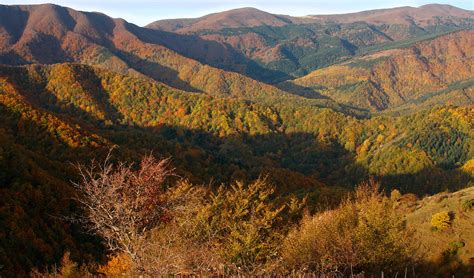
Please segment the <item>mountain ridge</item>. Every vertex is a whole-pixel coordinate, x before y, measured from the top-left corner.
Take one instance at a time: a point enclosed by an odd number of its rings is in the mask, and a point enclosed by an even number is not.
[[[406,48],[387,50],[364,56],[312,72],[291,82],[297,85],[304,86],[311,88],[340,102],[366,108],[370,107],[378,110],[382,110],[392,107],[402,105],[412,100],[423,97],[427,93],[452,87],[454,83],[472,80],[474,59],[474,51],[472,38],[474,34],[472,29],[447,34],[428,41],[423,41]],[[451,95],[450,99],[465,98],[461,103],[467,104],[472,103],[474,96],[473,87],[468,85],[466,89]]]
[[[190,91],[206,91],[207,93],[227,95],[238,94],[242,96],[251,91],[242,89],[251,87],[266,91],[270,94],[279,94],[284,93],[279,89],[252,79],[235,72],[230,72],[207,65],[182,55],[160,44],[161,38],[159,33],[150,33],[151,30],[139,27],[129,23],[122,19],[113,19],[102,14],[81,12],[55,5],[38,5],[34,6],[2,6],[0,13],[3,18],[7,18],[6,14],[10,13],[17,16],[26,13],[19,25],[24,26],[21,32],[13,32],[4,21],[0,21],[0,36],[7,38],[0,43],[0,62],[7,64],[17,64],[40,63],[47,64],[65,62],[74,62],[100,65],[118,72],[148,76],[175,88]],[[205,74],[213,77],[205,79]],[[18,38],[14,36],[20,34]]]
[[[246,7],[209,14],[199,18],[191,19],[175,19],[179,22],[174,27],[174,19],[161,21],[165,24],[166,28],[155,28],[167,31],[176,31],[181,28],[189,32],[205,29],[235,28],[238,27],[253,27],[263,25],[282,26],[292,22],[284,17],[276,15],[251,7]],[[160,21],[149,24],[145,26],[149,28],[160,27]],[[179,29],[178,26],[182,26]]]
[[[335,22],[348,23],[362,21],[381,24],[384,23],[395,23],[408,24],[415,21],[425,24],[436,17],[466,17],[474,20],[474,11],[466,10],[451,5],[443,4],[428,4],[417,7],[409,7],[411,6],[389,8],[347,13],[320,15],[293,16],[272,14],[252,7],[240,8],[210,14],[196,18],[184,18],[159,20],[148,24],[144,27],[167,31],[188,33],[206,30],[217,30],[225,28],[230,28],[253,27],[264,25],[273,26],[283,26],[289,24],[302,24],[328,22]],[[250,23],[244,22],[238,22],[248,17],[254,20],[257,15],[265,18],[259,22],[255,21]],[[274,21],[264,19],[274,18]],[[239,20],[233,20],[234,17]]]
[[[296,17],[281,15],[274,15],[280,20],[276,25],[272,22],[263,22],[258,26],[238,24],[226,15],[238,14],[243,19],[247,10],[249,14],[255,13],[255,9],[232,10],[182,22],[178,19],[175,27],[173,20],[159,21],[145,27],[187,36],[196,36],[207,42],[219,44],[251,62],[255,63],[265,70],[275,72],[271,74],[262,75],[261,70],[248,67],[242,71],[236,64],[235,59],[228,55],[223,59],[206,55],[209,51],[201,51],[196,54],[197,50],[183,47],[181,53],[193,56],[203,62],[221,67],[227,67],[267,83],[275,83],[303,76],[314,70],[349,59],[359,53],[380,45],[407,41],[424,36],[430,36],[474,27],[474,12],[447,5],[423,5],[418,8],[406,7],[365,11],[351,14]],[[267,12],[256,10],[268,17]],[[226,17],[231,24],[226,24]]]

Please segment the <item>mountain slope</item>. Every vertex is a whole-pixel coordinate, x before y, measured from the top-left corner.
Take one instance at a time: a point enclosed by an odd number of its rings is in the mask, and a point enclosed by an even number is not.
[[[168,46],[173,49],[180,49],[180,54],[197,58],[202,62],[244,73],[255,78],[272,83],[304,75],[313,70],[346,60],[359,53],[369,51],[375,47],[467,28],[474,27],[474,12],[447,5],[426,5],[418,8],[404,7],[381,10],[373,10],[350,14],[297,17],[273,15],[253,9],[238,9],[211,15],[196,19],[183,19],[160,21],[149,24],[148,28],[198,36],[205,41],[222,45],[226,49],[233,49],[233,55],[208,56],[205,49],[198,50],[193,48],[180,47],[184,42]],[[260,69],[250,67],[243,71],[233,64],[239,55],[274,73],[262,76]],[[260,20],[256,20],[257,15]],[[224,54],[232,53],[228,51]]]
[[[382,110],[416,102],[420,104],[433,97],[442,98],[430,104],[441,104],[452,101],[458,105],[474,103],[474,96],[472,78],[474,74],[474,43],[473,38],[474,30],[466,30],[439,37],[435,39],[418,43],[408,48],[396,49],[379,52],[326,68],[315,71],[291,82],[296,85],[310,88],[337,101],[359,107]]]
[[[302,102],[288,100],[284,103],[269,104],[255,103],[237,99],[226,99],[178,91],[152,80],[121,75],[95,67],[73,64],[57,64],[52,66],[1,67],[0,72],[3,81],[2,94],[8,100],[13,96],[32,107],[72,125],[78,124],[82,131],[100,135],[96,145],[103,145],[107,142],[118,143],[108,131],[116,128],[124,133],[134,133],[136,127],[147,133],[159,135],[168,129],[183,129],[193,133],[216,138],[202,141],[183,142],[195,148],[207,148],[208,144],[221,144],[228,138],[230,144],[223,148],[211,146],[207,151],[225,154],[220,159],[231,162],[243,153],[227,151],[239,146],[236,142],[241,141],[247,151],[256,156],[262,156],[280,165],[295,171],[341,183],[350,174],[328,177],[331,168],[342,163],[354,163],[351,167],[341,168],[336,171],[348,171],[362,166],[373,174],[382,176],[410,174],[412,170],[425,167],[437,169],[442,172],[459,168],[472,156],[472,108],[435,109],[397,118],[375,117],[371,119],[359,119]],[[253,167],[254,159],[238,159],[240,167]],[[174,140],[188,134],[182,130],[163,140]],[[443,142],[439,148],[432,149],[424,144]],[[13,102],[5,101],[4,105],[9,108]],[[155,144],[151,142],[141,142],[149,147]],[[172,153],[177,159],[181,159],[180,153]],[[137,142],[131,140],[127,143],[132,147]],[[415,168],[408,165],[421,163]],[[75,139],[86,135],[74,135]],[[398,157],[388,159],[387,155]],[[195,164],[191,160],[184,163]],[[327,159],[333,162],[322,163]]]
[[[404,192],[431,193],[467,186],[474,179],[469,160],[474,155],[474,111],[469,108],[438,108],[400,117],[375,117],[371,119],[359,119],[292,99],[271,105],[230,98],[224,98],[176,90],[148,78],[139,78],[115,73],[97,67],[75,64],[57,64],[53,65],[0,66],[0,190],[3,201],[0,205],[0,237],[2,272],[26,276],[30,268],[55,264],[67,249],[79,261],[91,260],[100,249],[97,239],[85,237],[80,227],[63,221],[60,216],[68,216],[78,211],[71,199],[74,193],[69,182],[77,179],[73,163],[87,162],[92,158],[102,159],[110,147],[115,146],[114,156],[129,161],[137,161],[141,155],[152,153],[158,157],[172,157],[178,175],[199,184],[217,185],[235,179],[250,180],[264,174],[276,185],[278,194],[308,195],[314,205],[333,203],[354,184],[370,175],[378,176],[387,188],[397,187]]]
[[[452,262],[441,269],[431,269],[431,275],[439,275],[448,276],[454,273],[467,276],[474,271],[472,261],[474,258],[474,211],[473,207],[474,197],[474,187],[470,187],[456,192],[444,192],[415,201],[408,198],[401,198],[399,205],[405,215],[409,226],[415,228],[416,233],[416,237],[419,241],[422,249],[426,250],[428,255],[427,259],[435,265],[439,262],[445,261]],[[450,224],[447,230],[438,230],[433,228],[431,221],[433,215],[444,212],[451,214]]]
[[[74,10],[53,5],[36,5],[34,6],[0,6],[0,13],[2,20],[0,24],[0,36],[6,38],[0,42],[0,62],[6,64],[20,64],[37,63],[48,64],[64,62],[75,62],[96,65],[122,73],[129,73],[135,76],[147,76],[176,88],[188,91],[203,92],[214,95],[218,95],[254,98],[264,96],[277,96],[285,93],[274,87],[262,83],[237,73],[229,72],[206,65],[177,53],[160,44],[163,40],[162,33],[138,27],[119,19],[113,19],[101,14],[80,12]],[[17,22],[13,25],[8,19],[16,18]]]

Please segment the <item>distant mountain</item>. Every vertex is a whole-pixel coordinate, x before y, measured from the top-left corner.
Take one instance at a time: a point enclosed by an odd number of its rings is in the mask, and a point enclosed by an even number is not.
[[[48,64],[68,62],[96,65],[119,73],[151,78],[177,90],[271,102],[280,101],[294,94],[317,99],[327,99],[314,104],[337,107],[336,102],[360,109],[383,110],[408,105],[424,105],[428,107],[443,102],[454,93],[457,98],[449,98],[455,104],[472,103],[472,83],[469,79],[472,72],[472,31],[463,31],[444,39],[426,40],[438,35],[437,30],[419,35],[413,34],[413,39],[396,41],[369,23],[332,24],[294,24],[291,18],[272,15],[255,9],[246,8],[208,16],[206,21],[218,18],[232,23],[228,26],[246,25],[251,27],[232,29],[218,33],[182,34],[138,27],[121,19],[113,19],[103,14],[83,12],[54,5],[45,4],[29,6],[0,6],[0,63],[14,65],[35,63]],[[467,22],[472,13],[449,6],[430,5],[417,8],[401,8],[361,13],[358,17],[382,13],[411,14],[420,19],[437,14],[455,19],[465,15]],[[277,87],[252,79],[277,80],[292,78],[289,73],[299,76],[305,74],[309,69],[323,67],[339,61],[347,62],[311,73],[294,81],[281,84]],[[410,46],[420,40],[425,40],[408,50],[377,52],[385,48],[397,48],[397,45]],[[422,80],[404,80],[416,76],[416,72],[426,72]],[[454,69],[462,69],[456,74],[446,75]],[[349,59],[362,54],[366,55],[353,61]],[[343,81],[358,76],[358,81]],[[404,59],[406,54],[416,59]],[[452,60],[448,57],[465,57]],[[453,25],[455,30],[462,25]],[[434,97],[427,101],[428,94]],[[269,25],[257,27],[260,23]]]
[[[28,6],[0,6],[0,43],[0,63],[14,65],[35,63],[46,64],[73,62],[99,66],[121,73],[127,73],[137,76],[146,76],[178,89],[193,92],[203,92],[214,95],[245,97],[249,98],[284,94],[280,89],[254,80],[238,73],[226,71],[197,61],[180,54],[164,45],[185,42],[187,46],[203,50],[199,53],[209,52],[225,59],[226,55],[235,55],[236,66],[245,72],[246,60],[226,49],[220,44],[205,42],[197,37],[177,37],[172,34],[139,27],[120,19],[113,19],[103,14],[83,12],[54,5],[47,4]]]
[[[322,69],[317,70],[305,76],[294,80],[291,84],[311,89],[320,94],[325,95],[339,102],[359,107],[380,110],[402,106],[428,106],[447,103],[457,105],[470,104],[474,103],[474,30],[466,30],[438,37],[434,39],[421,42],[409,47],[381,51]]]
[[[202,30],[217,30],[226,28],[254,27],[263,25],[274,26],[283,26],[292,23],[291,17],[280,16],[269,13],[253,8],[241,8],[223,12],[211,14],[195,19],[180,19],[160,20],[147,25],[147,27],[167,31],[194,32]]]
[[[241,8],[218,13],[210,14],[199,18],[189,19],[175,19],[159,20],[149,24],[147,27],[167,31],[177,31],[182,33],[197,32],[207,30],[219,30],[229,28],[235,28],[265,26],[282,26],[290,24],[295,24],[326,23],[332,22],[337,23],[344,23],[365,22],[373,24],[392,24],[428,26],[443,23],[459,24],[468,21],[474,20],[474,12],[462,9],[450,5],[432,4],[416,7],[403,7],[365,11],[353,13],[328,15],[310,15],[303,17],[295,17],[287,15],[277,15],[269,13],[253,8]]]
[[[389,24],[412,25],[422,26],[421,27],[444,23],[459,24],[474,19],[474,12],[458,8],[450,5],[432,4],[428,4],[417,8],[413,7],[402,7],[387,9],[381,9],[344,14],[328,15],[311,15],[307,17],[317,21],[330,22],[348,23],[359,22],[366,22],[374,24]]]
[[[357,13],[336,15],[312,15],[304,17],[295,17],[271,14],[254,9],[246,8],[214,14],[195,19],[184,19],[157,21],[146,27],[157,30],[170,31],[181,34],[196,35],[206,41],[218,43],[233,51],[233,56],[218,57],[205,55],[206,50],[199,53],[192,47],[181,47],[181,53],[217,67],[228,68],[271,83],[302,76],[313,70],[343,61],[378,45],[386,45],[408,40],[415,40],[447,32],[474,27],[474,12],[461,9],[452,6],[432,4],[417,8],[407,7],[366,11]],[[245,71],[239,70],[234,59],[240,55],[274,73],[265,75],[257,68],[246,67]],[[170,44],[171,49],[180,48]]]

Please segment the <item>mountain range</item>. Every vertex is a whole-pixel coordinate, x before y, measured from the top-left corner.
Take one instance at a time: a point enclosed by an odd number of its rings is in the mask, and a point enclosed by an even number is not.
[[[161,20],[148,24],[147,27],[168,31],[183,33],[191,33],[208,30],[220,30],[228,28],[256,27],[263,25],[277,27],[294,24],[329,23],[347,23],[364,22],[379,25],[385,24],[414,25],[421,27],[451,23],[456,24],[472,21],[473,17],[472,12],[454,7],[449,5],[429,4],[417,8],[409,7],[403,7],[388,9],[373,10],[346,14],[330,15],[310,15],[303,17],[294,17],[286,15],[278,15],[272,14],[253,8],[243,8],[207,15],[203,17],[194,19],[179,19]]]
[[[468,30],[474,23],[474,17],[472,12],[444,5],[429,5],[418,8],[401,8],[364,12],[348,16],[312,16],[297,18],[273,15],[255,9],[245,8],[211,15],[181,24],[181,20],[157,21],[143,28],[119,19],[113,19],[102,14],[81,12],[58,6],[48,4],[33,6],[1,6],[0,35],[3,39],[0,46],[0,63],[14,65],[36,63],[46,64],[72,62],[99,66],[120,73],[129,73],[135,76],[148,77],[180,90],[218,95],[230,95],[251,99],[264,96],[296,95],[340,103],[364,110],[383,110],[405,105],[419,97],[430,99],[429,95],[441,90],[451,90],[455,83],[462,82],[460,93],[456,94],[457,103],[467,103],[473,99],[469,87],[472,71],[472,31]],[[350,77],[351,71],[342,72],[347,65],[362,65],[358,71],[372,71],[378,62],[391,65],[396,58],[386,59],[398,53],[397,57],[414,54],[419,62],[413,65],[395,65],[390,71],[394,78],[382,76],[378,79],[406,79],[420,72],[423,80],[412,82],[425,83],[436,79],[432,85],[420,84],[416,85],[418,92],[402,93],[396,88],[385,88],[376,77],[367,73],[357,81],[335,83],[333,79],[315,85],[308,81],[319,72],[310,72],[319,68],[333,71],[340,68],[340,75]],[[464,67],[464,73],[454,78],[446,78],[434,69],[440,66],[449,71],[451,66]],[[463,65],[444,65],[450,58],[446,55],[462,55]],[[345,89],[359,88],[365,91],[352,97],[335,88]],[[437,44],[436,49],[426,54],[418,48],[428,49],[432,42]],[[180,24],[187,27],[180,29],[165,27]],[[390,22],[379,21],[380,17],[390,18]],[[462,32],[456,36],[445,32]],[[447,44],[452,39],[459,41],[451,43],[452,47]],[[318,90],[318,86],[332,89]],[[426,99],[425,103],[438,103]],[[405,21],[393,21],[403,17]]]
[[[98,238],[83,234],[80,223],[65,223],[61,217],[78,212],[71,183],[79,178],[74,164],[104,159],[112,148],[118,160],[136,161],[150,152],[159,157],[171,157],[177,176],[197,184],[205,184],[212,189],[235,180],[250,181],[266,175],[280,197],[306,199],[310,210],[333,207],[358,183],[370,177],[379,179],[383,188],[421,196],[468,187],[474,185],[474,12],[447,5],[430,4],[416,8],[406,7],[336,15],[310,15],[303,17],[271,14],[254,8],[243,8],[192,19],[158,20],[143,27],[96,12],[84,12],[52,4],[35,5],[0,5],[0,196],[0,272],[10,276],[27,276],[32,269],[54,265],[67,250],[75,260],[83,262],[106,260]],[[454,235],[443,235],[443,242],[448,242]],[[469,252],[462,252],[463,260],[469,260]]]

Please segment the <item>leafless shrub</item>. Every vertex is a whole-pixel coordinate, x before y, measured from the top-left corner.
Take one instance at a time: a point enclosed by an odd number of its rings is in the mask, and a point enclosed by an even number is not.
[[[148,248],[150,231],[160,223],[169,219],[167,215],[169,204],[166,199],[164,184],[165,179],[173,172],[169,165],[169,159],[157,160],[152,155],[144,156],[137,170],[133,170],[133,165],[121,162],[116,165],[112,164],[110,153],[103,163],[92,162],[90,166],[78,165],[81,180],[73,185],[80,191],[77,200],[84,206],[85,214],[81,220],[85,223],[89,231],[101,237],[110,251],[122,252],[130,256],[138,269],[143,269],[143,259],[144,250]]]

